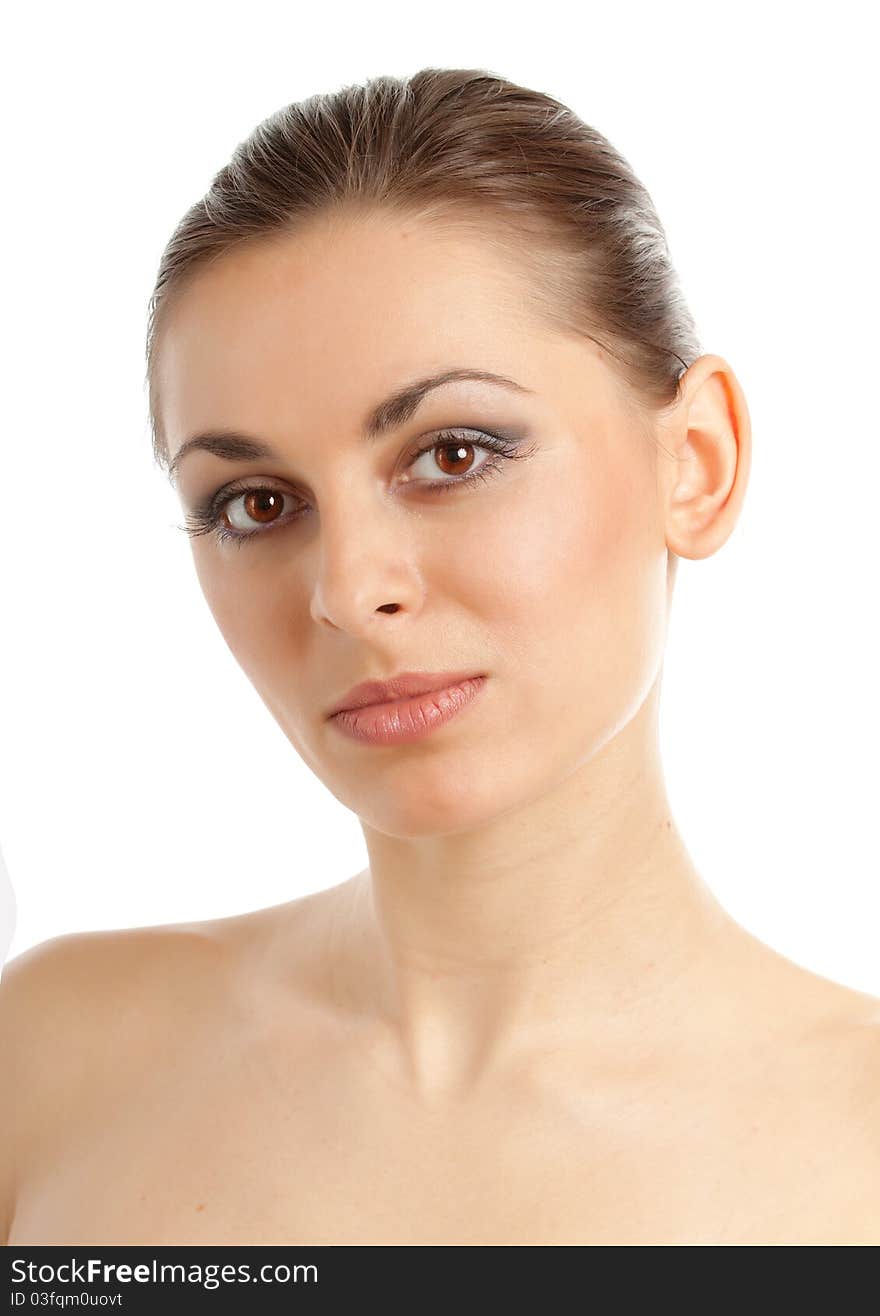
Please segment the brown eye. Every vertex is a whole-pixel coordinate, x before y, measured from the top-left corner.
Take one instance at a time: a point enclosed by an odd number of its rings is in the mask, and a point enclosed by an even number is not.
[[[409,461],[402,483],[420,486],[423,491],[438,494],[471,487],[499,473],[504,462],[528,457],[535,448],[519,451],[521,438],[480,432],[480,441],[472,442],[446,430],[441,436],[436,435]],[[186,524],[181,527],[190,536],[212,535],[218,544],[233,543],[240,548],[245,542],[268,533],[274,525],[294,527],[300,519],[306,504],[294,495],[266,486],[253,486],[231,491],[225,487],[208,497],[186,516]],[[277,516],[288,499],[293,506],[293,514],[285,520]],[[239,525],[231,510],[242,503],[243,524]],[[427,478],[418,478],[419,463],[428,463]],[[475,450],[481,450],[484,458],[477,465],[472,464]],[[438,471],[447,478],[436,478]]]
[[[467,486],[487,478],[498,470],[505,458],[515,458],[523,454],[517,452],[518,440],[480,431],[479,441],[474,441],[453,432],[444,431],[425,444],[415,455],[407,467],[404,483],[412,483],[432,492],[438,492]],[[480,458],[475,464],[475,455]]]
[[[418,482],[430,484],[433,478],[434,483],[451,484],[464,482],[474,470],[475,451],[482,449],[487,456],[490,451],[489,445],[455,438],[437,440],[423,448],[410,467],[410,479],[418,477]],[[419,475],[419,465],[424,467],[423,473],[426,478],[423,481]],[[442,481],[442,476],[451,477]]]
[[[244,500],[244,509],[254,519],[260,522],[271,518],[272,511],[277,509],[282,501],[278,494],[270,490],[254,490],[247,493]]]
[[[436,463],[440,470],[449,475],[462,475],[466,473],[472,461],[472,451],[475,445],[460,441],[450,442],[445,442],[436,446],[432,451],[436,453]]]
[[[234,528],[241,531],[250,530],[253,524],[270,525],[277,519],[282,510],[285,496],[281,493],[270,488],[253,488],[234,495],[227,503],[227,514]],[[239,508],[243,515],[242,523],[237,525],[232,513],[235,504],[239,504]]]

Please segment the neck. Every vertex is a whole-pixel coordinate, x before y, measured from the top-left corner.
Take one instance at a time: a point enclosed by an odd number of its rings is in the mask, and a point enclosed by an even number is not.
[[[435,1090],[467,1087],[512,1056],[534,1048],[587,1040],[605,1054],[627,1055],[686,1011],[693,998],[693,981],[723,934],[735,926],[697,873],[672,818],[661,767],[657,734],[658,683],[638,714],[600,752],[547,793],[473,831],[425,838],[398,838],[365,828],[370,867],[347,884],[349,957],[358,981],[349,994],[391,1037],[417,1087]]]

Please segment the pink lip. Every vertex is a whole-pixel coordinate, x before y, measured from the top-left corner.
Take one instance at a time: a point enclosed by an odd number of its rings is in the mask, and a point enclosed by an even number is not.
[[[458,670],[442,672],[402,672],[385,681],[367,680],[353,687],[328,713],[329,718],[337,713],[375,704],[400,700],[444,689],[476,675],[473,671]]]
[[[345,735],[363,742],[380,745],[409,743],[419,740],[450,720],[475,698],[487,679],[485,675],[465,677],[452,684],[408,697],[343,709],[331,715],[331,720]]]

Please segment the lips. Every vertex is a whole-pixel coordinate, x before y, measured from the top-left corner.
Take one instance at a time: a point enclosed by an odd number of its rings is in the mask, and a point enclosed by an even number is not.
[[[403,672],[385,681],[370,680],[354,686],[327,714],[328,718],[344,711],[416,696],[447,688],[467,679],[484,674],[468,669],[448,672]]]

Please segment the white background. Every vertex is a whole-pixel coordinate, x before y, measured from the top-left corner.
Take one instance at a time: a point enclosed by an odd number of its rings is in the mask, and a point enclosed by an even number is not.
[[[2,609],[0,712],[0,843],[19,907],[11,955],[58,933],[218,917],[276,903],[339,882],[367,863],[358,821],[304,767],[227,649],[200,592],[174,492],[151,460],[144,380],[146,313],[160,252],[177,221],[255,124],[285,103],[382,73],[409,75],[425,65],[479,67],[559,97],[627,156],[654,197],[705,348],[728,358],[745,390],[753,423],[753,468],[742,519],[714,558],[680,562],[664,678],[661,727],[670,803],[699,870],[736,918],[784,954],[834,979],[880,995],[880,837],[877,830],[878,653],[877,188],[875,60],[867,5],[576,4],[519,9],[507,3],[312,7],[282,4],[18,7],[6,30],[3,244]]]

